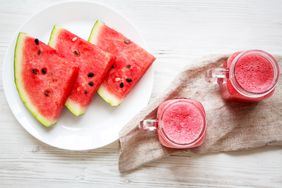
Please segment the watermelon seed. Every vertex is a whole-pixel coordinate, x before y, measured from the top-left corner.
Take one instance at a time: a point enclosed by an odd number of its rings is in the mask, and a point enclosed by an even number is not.
[[[90,78],[94,76],[94,73],[90,72],[89,71],[88,76]]]
[[[126,44],[130,44],[132,42],[128,39],[125,39],[124,42]]]
[[[44,94],[47,98],[50,94],[50,91],[49,90],[45,90],[44,93]]]
[[[71,39],[73,40],[71,41],[75,42],[77,39],[77,37],[75,37]]]
[[[89,93],[88,92],[87,90],[84,90],[84,93],[85,95]]]
[[[40,55],[41,54],[41,50],[38,50],[37,54]]]
[[[122,79],[118,77],[114,79],[116,80],[114,81],[120,81]]]
[[[47,68],[42,68],[41,70],[42,74],[46,74],[47,72]]]
[[[32,69],[32,73],[36,75],[38,73],[38,69]]]
[[[128,83],[132,82],[132,79],[130,78],[126,78],[126,80]]]
[[[120,84],[120,88],[123,88],[124,87],[124,83],[122,81]]]
[[[39,40],[37,38],[34,40],[36,45],[39,45]]]
[[[77,50],[76,49],[73,53],[77,56],[80,56],[80,52]]]
[[[111,68],[114,69],[114,65],[113,64]]]
[[[93,85],[94,87],[94,83],[91,81],[87,84],[92,87]]]
[[[131,68],[131,65],[129,65],[125,66],[129,69]]]

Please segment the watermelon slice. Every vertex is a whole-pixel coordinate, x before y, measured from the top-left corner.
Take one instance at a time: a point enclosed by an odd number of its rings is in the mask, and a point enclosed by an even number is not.
[[[122,101],[133,88],[151,65],[155,59],[155,57],[136,44],[120,33],[109,27],[100,21],[98,20],[95,24],[92,30],[88,41],[92,43],[117,57],[112,68],[102,84],[98,90],[98,94],[107,102],[112,106],[118,106]]]
[[[110,68],[111,68],[114,58],[110,53],[105,52],[96,46],[84,40],[72,33],[58,26],[54,26],[51,35],[49,42],[49,45],[57,50],[57,52],[71,60],[75,65],[79,66],[79,72],[77,80],[71,93],[66,103],[67,108],[75,115],[77,116],[81,115],[85,112],[87,107],[90,103],[93,96],[96,92]]]
[[[34,117],[42,124],[47,127],[55,124],[63,108],[67,98],[71,91],[73,84],[77,77],[78,70],[77,67],[69,66],[65,59],[60,57],[55,50],[51,48],[37,39],[31,37],[24,33],[19,33],[16,44],[14,56],[14,73],[15,83],[19,94],[24,104]]]

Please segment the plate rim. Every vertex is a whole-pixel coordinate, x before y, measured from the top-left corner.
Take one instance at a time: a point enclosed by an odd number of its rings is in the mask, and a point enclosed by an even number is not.
[[[141,43],[142,41],[142,46],[146,48],[148,50],[150,50],[143,36],[142,36],[137,28],[128,18],[118,11],[110,6],[100,2],[85,0],[71,0],[69,1],[64,1],[53,3],[42,8],[29,16],[16,30],[9,41],[9,44],[6,51],[3,59],[2,70],[2,79],[4,95],[9,107],[9,108],[13,115],[16,120],[25,131],[34,138],[43,143],[51,147],[63,150],[74,151],[86,151],[93,150],[104,147],[113,143],[119,139],[119,136],[117,138],[111,139],[112,141],[108,143],[98,146],[82,148],[72,148],[57,146],[50,143],[47,143],[46,140],[40,138],[38,135],[34,134],[25,126],[20,122],[20,117],[17,116],[14,108],[8,96],[8,81],[5,77],[7,73],[6,72],[6,65],[9,57],[8,57],[10,49],[12,49],[15,38],[22,28],[36,16],[47,9],[60,5],[64,4],[81,3],[88,3],[104,7],[104,8],[108,9],[117,14],[131,26],[135,31],[140,39]],[[152,71],[151,76],[149,96],[147,101],[145,105],[141,109],[140,111],[148,104],[152,96],[153,87],[154,83],[154,71],[155,67],[154,62],[149,69],[148,71]],[[122,126],[118,134],[119,135],[120,131],[125,127],[130,120],[127,123]],[[137,115],[136,113],[132,118]]]

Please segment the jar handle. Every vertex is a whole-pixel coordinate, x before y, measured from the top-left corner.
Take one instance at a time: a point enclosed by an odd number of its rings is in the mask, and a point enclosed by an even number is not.
[[[216,82],[218,81],[216,80],[221,78],[222,79],[227,77],[228,71],[227,69],[223,68],[212,68],[208,70],[207,71],[205,77],[206,81],[209,82]]]
[[[149,131],[155,131],[157,129],[158,125],[158,120],[154,119],[148,119],[144,120],[140,122],[138,127],[140,128],[138,129]]]

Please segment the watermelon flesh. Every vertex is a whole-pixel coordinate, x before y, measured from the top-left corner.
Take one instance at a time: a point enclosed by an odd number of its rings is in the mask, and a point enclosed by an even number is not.
[[[59,56],[54,49],[51,48],[37,39],[31,37],[24,33],[19,33],[16,43],[14,61],[14,73],[15,83],[19,94],[24,104],[34,117],[42,124],[47,127],[48,127],[56,123],[63,108],[68,96],[72,90],[73,84],[77,77],[78,69],[74,66],[69,66],[65,59]]]
[[[155,57],[136,44],[120,33],[109,27],[100,21],[98,20],[95,24],[92,30],[89,38],[89,42],[93,43],[103,50],[108,52],[115,56],[116,58],[112,68],[100,87],[98,91],[99,95],[112,106],[116,106],[120,104],[137,83],[154,61]]]
[[[67,108],[75,115],[77,116],[81,115],[85,112],[87,107],[90,103],[93,96],[96,92],[110,68],[111,68],[114,58],[111,54],[105,52],[96,46],[84,40],[72,33],[58,26],[54,26],[52,32],[49,43],[50,46],[56,49],[58,53],[71,60],[76,65],[79,67],[79,72],[77,80],[71,93],[66,103]]]

